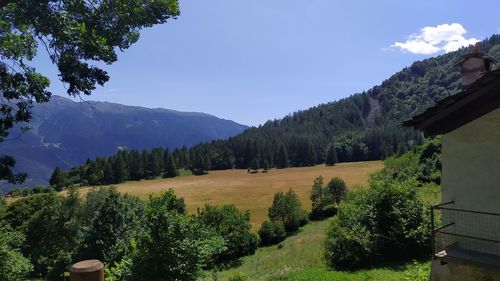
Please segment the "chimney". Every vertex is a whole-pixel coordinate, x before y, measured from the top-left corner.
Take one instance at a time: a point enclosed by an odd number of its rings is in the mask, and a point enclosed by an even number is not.
[[[490,67],[491,63],[495,61],[493,58],[481,52],[478,44],[470,47],[469,52],[463,56],[461,61],[457,64],[459,65],[462,76],[462,84],[465,88],[473,83],[487,72],[490,71]]]

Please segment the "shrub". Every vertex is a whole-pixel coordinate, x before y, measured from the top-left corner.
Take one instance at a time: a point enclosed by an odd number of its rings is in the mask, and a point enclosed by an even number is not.
[[[206,205],[200,212],[199,210],[198,219],[201,224],[213,230],[223,238],[225,242],[226,249],[216,257],[217,261],[227,261],[248,255],[254,254],[258,244],[258,239],[256,234],[251,232],[250,215],[248,211],[242,212],[233,205],[227,205],[220,207]]]
[[[101,205],[98,209],[94,209],[94,214],[90,214],[93,218],[88,225],[83,228],[82,235],[83,240],[77,254],[78,260],[94,259],[98,259],[102,261],[106,264],[113,264],[121,260],[131,249],[129,241],[133,238],[136,231],[140,228],[143,211],[143,202],[136,197],[131,196],[127,194],[122,195],[113,188],[109,191],[100,191],[105,193],[106,197]],[[87,209],[87,206],[81,209]],[[87,205],[86,201],[83,205]]]
[[[224,243],[223,239],[199,224],[191,217],[171,209],[164,204],[163,197],[151,197],[145,208],[145,219],[143,227],[136,240],[135,249],[129,257],[130,261],[128,277],[128,281],[148,281],[153,280],[157,281],[178,280],[196,280],[202,268],[216,255],[222,252],[224,248]]]
[[[297,231],[299,227],[305,225],[308,220],[307,215],[305,211],[301,209],[301,204],[298,198],[297,194],[290,189],[287,193],[284,194],[281,192],[275,194],[272,206],[269,208],[268,215],[271,221],[279,221],[283,222],[286,232],[292,232]]]
[[[376,173],[374,177],[388,176],[398,180],[416,179],[421,183],[431,183],[440,184],[441,178],[441,162],[440,158],[441,152],[441,142],[440,137],[426,141],[423,145],[415,147],[414,149],[399,156],[388,157],[384,162],[385,167],[381,173]]]
[[[24,189],[21,191],[21,195],[24,197],[26,197],[30,195],[31,194],[31,190],[29,189]]]
[[[283,223],[280,221],[264,221],[261,226],[260,230],[258,232],[260,239],[261,245],[265,245],[264,246],[276,244],[282,241],[286,238],[286,232]]]
[[[167,191],[163,192],[158,196],[156,196],[150,195],[149,200],[149,205],[154,205],[158,208],[166,208],[167,211],[177,211],[177,212],[182,214],[186,214],[186,208],[185,203],[183,198],[177,198],[172,188]]]
[[[347,188],[345,183],[342,179],[338,177],[333,177],[329,182],[326,187],[326,191],[325,189],[326,194],[326,198],[327,204],[333,204],[331,203],[339,204],[345,197],[347,192]]]
[[[330,266],[345,268],[351,268],[358,267],[373,261],[396,260],[423,256],[428,253],[430,243],[430,219],[428,209],[422,200],[415,181],[397,182],[385,180],[371,182],[371,188],[353,193],[340,207],[336,219],[332,221],[327,233],[327,238],[325,242],[325,258]]]
[[[14,197],[15,197],[21,196],[21,190],[19,188],[16,188],[12,189],[7,193]]]
[[[13,227],[11,228],[17,229],[28,222],[30,218],[34,216],[37,211],[46,206],[52,201],[53,194],[38,194],[31,196],[17,200],[8,205],[6,211],[5,220]],[[27,190],[26,188],[23,192]]]
[[[312,209],[309,217],[313,220],[323,219],[324,218],[334,216],[337,212],[337,207],[340,202],[345,198],[347,191],[346,185],[344,181],[340,178],[336,177],[331,179],[329,183],[325,186],[321,175],[314,180],[312,188],[310,197],[312,204]]]
[[[21,233],[14,231],[8,226],[4,226],[0,225],[0,281],[21,281],[28,280],[28,278],[33,269],[33,267],[28,259],[23,256],[20,249],[24,242],[24,237]]]

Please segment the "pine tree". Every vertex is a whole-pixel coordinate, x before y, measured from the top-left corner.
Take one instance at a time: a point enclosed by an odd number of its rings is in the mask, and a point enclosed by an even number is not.
[[[267,170],[268,172],[270,166],[269,165],[269,161],[268,163],[267,159],[265,159],[262,166],[263,170],[263,173],[267,173]]]
[[[160,160],[155,154],[151,153],[149,153],[147,157],[146,170],[146,178],[152,179],[160,175],[161,171],[160,166]]]
[[[311,141],[309,140],[307,143],[307,161],[306,161],[308,166],[312,166],[316,165],[317,159],[316,152],[313,145]]]
[[[103,184],[110,184],[115,183],[114,172],[109,162],[104,162],[103,175]]]
[[[288,155],[285,147],[284,144],[282,144],[279,149],[276,161],[275,161],[278,168],[287,168],[289,165]]]
[[[141,156],[139,152],[137,151],[131,151],[128,158],[128,168],[129,176],[131,180],[139,180],[143,178],[144,170],[142,165]]]
[[[260,164],[257,158],[254,158],[251,163],[250,168],[253,172],[257,172],[260,167]]]
[[[128,173],[127,171],[125,162],[122,157],[118,156],[114,162],[113,169],[113,183],[121,183],[128,179]]]
[[[166,156],[165,169],[165,171],[163,175],[163,178],[171,178],[175,177],[179,175],[177,170],[175,164],[173,157],[170,153],[167,158]]]
[[[208,155],[205,155],[203,158],[203,171],[206,172],[210,170],[212,165],[210,158],[209,159]]]
[[[60,167],[58,166],[57,165],[51,176],[49,182],[49,184],[53,187],[58,191],[61,191],[63,188],[65,184],[65,177]]]
[[[192,165],[190,165],[190,170],[196,175],[205,175],[210,168],[211,167],[211,163],[210,158],[206,155],[201,155],[201,153],[197,152],[191,152],[193,153],[191,157],[192,161]]]
[[[336,150],[334,146],[335,145],[331,145],[328,150],[327,155],[325,160],[325,164],[329,166],[332,166],[336,164],[337,162],[337,155]]]

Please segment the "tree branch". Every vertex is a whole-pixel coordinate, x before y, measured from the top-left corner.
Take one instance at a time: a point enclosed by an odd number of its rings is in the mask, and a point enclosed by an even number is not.
[[[5,7],[8,3],[14,2],[11,0],[0,0],[0,8],[1,8]]]

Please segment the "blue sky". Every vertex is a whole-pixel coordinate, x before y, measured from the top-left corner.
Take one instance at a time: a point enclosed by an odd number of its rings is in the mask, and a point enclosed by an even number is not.
[[[484,39],[495,33],[500,33],[500,23],[498,16],[500,1],[407,1],[261,0],[181,0],[181,17],[163,25],[143,30],[139,42],[119,55],[119,61],[106,68],[112,79],[103,87],[99,87],[89,99],[150,107],[159,107],[185,111],[204,112],[249,125],[258,125],[270,119],[280,118],[292,112],[305,109],[318,104],[333,101],[370,88],[414,61],[444,53],[461,45]],[[35,62],[39,70],[47,74],[52,81],[51,89],[55,94],[64,95],[64,87],[57,79],[55,69],[41,54]]]

